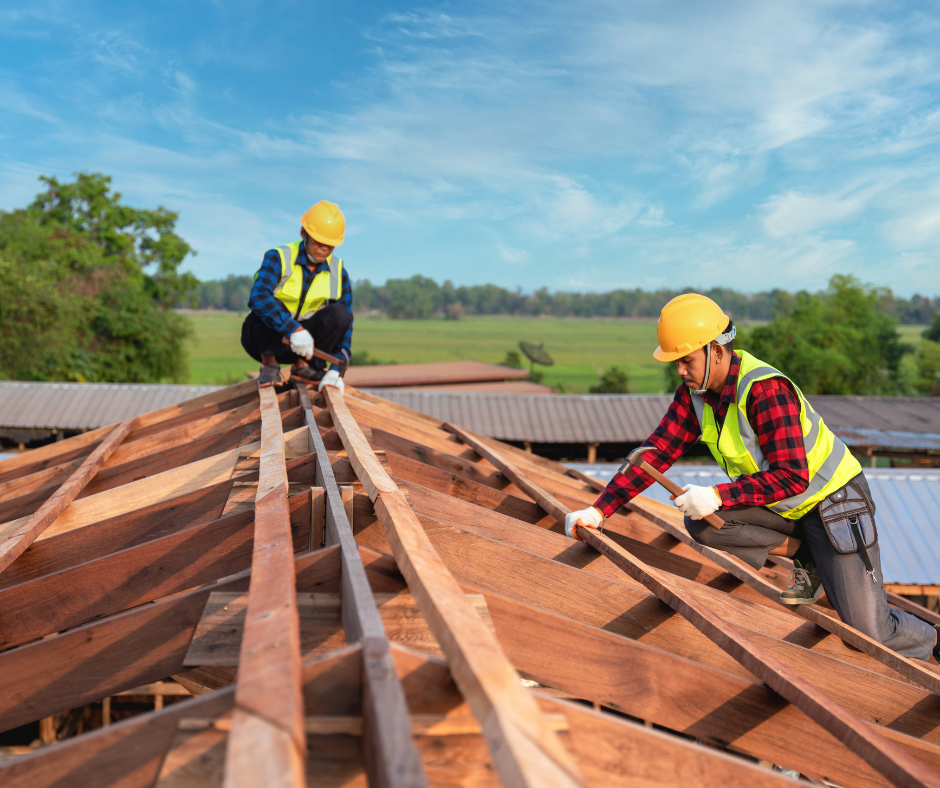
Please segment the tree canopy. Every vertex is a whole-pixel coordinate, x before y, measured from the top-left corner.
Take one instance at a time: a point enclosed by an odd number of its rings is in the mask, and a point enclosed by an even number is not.
[[[879,309],[879,300],[887,293],[882,289],[864,285],[852,276],[836,275],[830,280],[828,290],[822,295],[800,294],[793,309],[765,325],[756,327],[741,338],[740,346],[787,374],[806,394],[893,394],[906,393],[901,367],[902,356],[914,349],[909,345],[902,343],[896,329],[896,320]]]
[[[117,382],[154,382],[186,378],[184,343],[191,329],[186,318],[171,311],[172,306],[189,301],[199,281],[178,269],[192,249],[174,230],[177,214],[161,207],[152,210],[138,209],[122,204],[120,193],[110,191],[110,177],[95,173],[79,173],[73,183],[63,183],[51,176],[39,179],[48,187],[28,207],[0,214],[0,376],[12,379]]]

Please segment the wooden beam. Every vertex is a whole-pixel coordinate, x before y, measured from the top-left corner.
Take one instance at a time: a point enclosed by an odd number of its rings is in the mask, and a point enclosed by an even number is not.
[[[388,639],[356,544],[343,495],[335,479],[330,461],[316,423],[306,387],[298,384],[297,390],[309,430],[310,447],[316,454],[316,481],[325,491],[325,541],[328,546],[339,545],[341,553],[342,615],[347,642],[360,644],[362,661],[362,704],[364,724],[364,756],[371,786],[427,786],[427,780],[418,752],[410,735],[409,712],[403,688],[395,672]]]
[[[406,499],[379,463],[338,390],[327,386],[324,392],[334,423],[358,476],[374,503],[399,567],[431,628],[443,648],[458,686],[482,726],[494,763],[505,784],[537,786],[583,784],[576,764],[546,723],[538,707],[524,689],[496,640],[471,607],[457,583],[433,548]]]
[[[729,625],[693,596],[682,592],[662,573],[646,565],[615,542],[594,529],[579,527],[579,535],[624,570],[635,580],[642,583],[755,675],[843,742],[876,769],[897,785],[940,786],[940,779],[927,770],[919,763],[791,671],[772,655]],[[501,470],[550,514],[561,521],[569,511],[493,450],[484,446],[458,427],[452,427],[453,432]]]
[[[582,539],[613,561],[635,580],[641,582],[667,604],[768,686],[806,714],[811,719],[833,735],[896,785],[940,788],[940,776],[931,773],[925,767],[788,668],[770,653],[717,616],[706,605],[675,587],[665,575],[645,564],[597,530],[578,526],[578,532]]]
[[[223,578],[248,569],[251,565],[254,512],[244,512],[201,524],[12,587],[0,589],[0,648],[8,648],[51,633],[63,630]],[[306,548],[309,541],[309,491],[290,499],[292,549]]]
[[[562,506],[548,493],[540,486],[531,481],[527,475],[488,446],[461,428],[453,425],[448,425],[449,429],[462,441],[473,448],[477,453],[497,468],[520,489],[557,521],[563,522],[568,510]]]
[[[273,388],[260,389],[262,428],[260,452],[261,460],[255,510],[255,526],[249,598],[236,687],[236,704],[226,757],[224,785],[228,788],[269,785],[302,787],[305,783],[303,761],[306,751],[301,673],[300,639],[293,551],[291,547],[284,440],[277,398]]]
[[[606,558],[599,559],[619,573],[621,582],[552,561],[530,552],[533,546],[526,542],[526,549],[496,542],[446,524],[420,519],[432,543],[460,583],[513,598],[654,647],[675,656],[751,681],[753,675],[682,617],[671,610]],[[936,728],[937,699],[926,691],[895,676],[871,673],[860,664],[839,658],[854,656],[833,637],[825,651],[815,651],[805,647],[811,644],[781,625],[796,617],[767,615],[771,612],[747,602],[743,605],[715,607],[738,630],[859,717],[940,745],[940,729]],[[702,586],[669,577],[685,594],[699,594],[705,603],[727,601],[727,596]],[[885,668],[863,654],[857,657],[876,668]]]
[[[96,474],[115,450],[139,422],[139,417],[133,417],[117,425],[81,465],[43,505],[0,543],[0,573],[28,548],[38,536],[51,526]]]
[[[940,676],[923,663],[903,657],[882,644],[835,618],[814,605],[802,605],[791,609],[792,613],[800,616],[843,640],[935,694],[940,695]],[[672,514],[669,507],[650,500],[634,498],[628,506],[692,548],[697,550],[736,577],[768,598],[775,600],[779,599],[780,590],[751,568],[733,556],[698,543],[677,523],[678,517]]]

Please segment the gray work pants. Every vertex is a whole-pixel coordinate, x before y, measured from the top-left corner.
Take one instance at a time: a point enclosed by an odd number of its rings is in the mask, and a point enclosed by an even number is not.
[[[860,554],[843,554],[836,551],[827,534],[817,506],[798,520],[784,518],[764,506],[725,510],[715,513],[726,522],[719,530],[702,521],[685,518],[686,529],[697,542],[736,555],[757,570],[763,566],[770,550],[783,544],[787,536],[804,540],[795,558],[814,561],[828,599],[843,621],[903,656],[927,661],[934,643],[935,628],[914,616],[889,607],[883,581],[878,541],[867,550],[878,581],[873,583]],[[861,474],[853,480],[867,498],[873,514],[875,510],[866,478]]]

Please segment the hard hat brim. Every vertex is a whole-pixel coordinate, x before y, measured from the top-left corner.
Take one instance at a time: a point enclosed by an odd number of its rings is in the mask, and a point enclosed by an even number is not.
[[[319,234],[316,235],[308,231],[308,235],[315,240],[322,244],[337,247],[341,246],[344,240],[344,237],[334,238],[327,237]]]
[[[653,356],[655,360],[666,363],[676,361],[688,354],[685,352],[670,352],[664,351],[659,345],[653,353]]]

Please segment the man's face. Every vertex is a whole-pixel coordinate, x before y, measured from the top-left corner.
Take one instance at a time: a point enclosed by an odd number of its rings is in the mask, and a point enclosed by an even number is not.
[[[312,260],[318,263],[324,262],[331,254],[335,247],[321,243],[304,232],[305,249],[308,259]]]
[[[705,373],[706,359],[706,352],[704,348],[695,351],[677,360],[677,372],[685,384],[695,389],[703,388],[707,387],[707,381],[703,383],[703,377]]]

